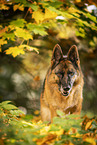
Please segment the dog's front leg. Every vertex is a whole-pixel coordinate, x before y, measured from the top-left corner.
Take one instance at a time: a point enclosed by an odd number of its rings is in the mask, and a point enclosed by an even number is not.
[[[57,116],[57,112],[55,111],[57,111],[57,107],[53,106],[50,106],[51,116],[51,122],[53,122],[53,118]]]

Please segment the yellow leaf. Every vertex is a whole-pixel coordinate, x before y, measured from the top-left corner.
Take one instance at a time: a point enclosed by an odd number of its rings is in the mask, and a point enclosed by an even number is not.
[[[39,113],[39,110],[35,110],[34,113],[36,115],[40,114]]]
[[[0,47],[0,52],[2,52],[1,48]]]
[[[64,131],[60,126],[58,131],[51,131],[49,132],[58,136],[62,135]]]
[[[33,51],[33,50],[37,52],[38,53],[39,53],[38,49],[36,47],[32,47],[27,45],[21,45],[19,47],[21,48],[25,48],[29,51]]]
[[[2,39],[0,39],[0,46],[4,44],[7,44],[7,41]]]
[[[85,137],[85,141],[89,142],[90,143],[92,144],[90,145],[96,145],[95,139],[91,137],[87,137],[86,139]]]
[[[18,3],[18,5],[14,5],[13,8],[14,12],[15,11],[18,9],[19,5]]]
[[[7,10],[9,9],[9,7],[3,4],[0,4],[0,10],[4,10],[2,9]]]
[[[17,57],[16,56],[21,54],[25,54],[24,49],[23,51],[23,47],[22,49],[18,46],[14,46],[16,47],[10,47],[9,49],[5,50],[5,53],[8,54],[12,54],[13,57]]]
[[[24,6],[22,4],[20,7],[19,5],[19,10],[24,11]]]
[[[76,3],[80,3],[82,1],[80,0],[76,0]]]
[[[32,35],[29,33],[30,32],[26,30],[18,27],[16,27],[16,31],[14,32],[17,37],[21,37],[25,39],[25,40],[32,39]]]
[[[13,10],[16,11],[18,9],[22,11],[24,11],[24,6],[19,4],[13,6]]]
[[[40,135],[43,135],[48,134],[49,129],[50,131],[50,126],[44,126],[40,131]]]
[[[85,130],[89,129],[91,125],[92,121],[91,119],[90,121],[88,121],[85,127]]]
[[[45,11],[45,20],[52,19],[56,17],[57,17],[57,13],[53,12],[46,8]]]
[[[33,12],[32,17],[33,18],[35,19],[36,23],[38,23],[38,24],[42,22],[44,19],[44,14],[41,9],[37,9],[39,10]]]
[[[0,32],[0,37],[4,36],[6,31],[7,31],[8,27],[6,25],[5,28],[1,29]]]
[[[56,140],[56,135],[52,134],[49,134],[43,138],[37,139],[36,141],[37,145],[53,145],[54,143],[55,138]]]
[[[45,11],[45,13],[43,13],[41,9],[37,9],[39,10],[33,12],[32,17],[33,18],[35,19],[36,23],[39,23],[37,24],[41,23],[46,20],[52,19],[58,16],[57,15],[55,12],[53,12],[46,8]]]
[[[68,10],[68,12],[73,13],[80,12],[78,10],[73,7],[70,7]]]

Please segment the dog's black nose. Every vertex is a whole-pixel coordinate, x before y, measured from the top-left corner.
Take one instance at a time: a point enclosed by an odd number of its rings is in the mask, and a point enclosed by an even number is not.
[[[70,89],[69,85],[68,87],[64,87],[64,89],[63,87],[64,91],[69,91]]]

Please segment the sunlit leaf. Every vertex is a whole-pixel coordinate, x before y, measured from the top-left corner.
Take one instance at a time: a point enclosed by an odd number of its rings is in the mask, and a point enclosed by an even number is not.
[[[11,108],[10,112],[12,115],[19,116],[22,114],[24,114],[24,112],[18,109],[12,110]]]
[[[35,115],[39,115],[39,110],[35,110],[34,113]]]
[[[7,42],[7,41],[3,39],[0,39],[0,46],[8,43]]]
[[[57,13],[54,11],[49,10],[51,9],[45,9],[45,20],[53,19],[57,17]]]
[[[24,11],[24,6],[19,4],[17,4],[13,6],[13,10],[16,11],[18,9],[22,11]]]
[[[7,104],[3,105],[3,108],[8,110],[17,109],[17,107],[11,104],[9,104],[5,105]]]
[[[32,17],[33,18],[35,19],[36,23],[41,23],[44,19],[44,14],[41,9],[37,9],[39,10],[33,12]]]
[[[85,38],[85,34],[78,31],[76,31],[76,36],[80,36],[84,38]]]
[[[38,49],[35,47],[34,47],[27,45],[20,45],[19,48],[21,49],[25,48],[29,51],[33,51],[33,50],[37,52],[38,53],[39,53]]]
[[[97,21],[96,17],[92,15],[89,13],[84,13],[86,16],[96,23],[97,23]]]
[[[14,32],[17,37],[21,37],[25,39],[26,40],[32,39],[32,35],[29,33],[30,32],[26,30],[18,27],[16,27],[16,28],[15,32]]]
[[[91,125],[92,121],[91,119],[90,121],[88,121],[85,127],[85,130],[89,129]]]
[[[2,3],[0,3],[0,10],[8,10],[10,8]]]
[[[0,106],[6,105],[12,102],[10,101],[2,101],[4,102],[0,103]]]
[[[84,139],[85,141],[93,145],[96,145],[96,143],[95,139],[91,137],[88,137]]]
[[[12,54],[13,57],[17,57],[16,56],[21,54],[25,54],[25,52],[23,48],[19,48],[19,46],[14,46],[16,47],[11,47],[4,52],[7,54]]]
[[[51,19],[55,19],[53,18],[57,17],[57,13],[49,10],[49,8],[48,10],[46,7],[45,12],[44,14],[41,9],[37,9],[39,10],[33,12],[32,17],[33,18],[35,19],[36,23],[38,23],[38,24],[43,22],[44,21]]]
[[[8,28],[6,25],[3,29],[2,26],[0,32],[0,37],[4,36],[5,35]]]

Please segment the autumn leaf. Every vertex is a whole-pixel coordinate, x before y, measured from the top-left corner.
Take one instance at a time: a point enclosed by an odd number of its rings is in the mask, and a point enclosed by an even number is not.
[[[8,28],[6,25],[5,28],[1,29],[0,32],[0,37],[2,37],[4,35]]]
[[[0,10],[8,10],[9,8],[9,7],[1,3],[0,4]]]
[[[20,46],[17,46],[13,47],[8,48],[10,49],[5,50],[5,53],[8,54],[12,54],[13,57],[17,57],[16,56],[21,54],[25,54],[25,53],[24,49],[19,47]]]
[[[92,120],[91,120],[89,121],[88,121],[85,127],[85,130],[89,129],[91,126]]]
[[[50,10],[46,8],[45,11],[45,20],[47,20],[52,19],[57,17],[57,13]]]
[[[49,135],[44,138],[41,138],[36,140],[37,144],[38,145],[43,145],[48,144],[46,145],[52,144],[53,144],[53,143],[57,136],[54,134],[47,134]]]
[[[16,11],[18,9],[22,11],[24,11],[24,6],[19,4],[13,6],[13,10]]]
[[[16,32],[14,32],[17,37],[21,37],[25,39],[26,40],[33,39],[31,33],[30,35],[29,31],[26,30],[18,27],[17,26],[15,31]]]
[[[44,19],[44,14],[41,9],[37,9],[39,10],[33,12],[32,17],[33,18],[35,19],[36,23],[38,23],[38,24],[42,22]]]
[[[15,37],[14,33],[5,33],[4,38],[9,40],[9,39],[13,41],[15,41],[14,37],[15,39]]]
[[[88,137],[83,140],[91,144],[92,145],[96,145],[95,139],[91,137]]]
[[[45,12],[44,14],[41,9],[37,9],[39,10],[33,12],[32,17],[33,18],[35,19],[36,23],[38,23],[38,24],[43,22],[44,21],[51,19],[55,19],[53,18],[57,17],[57,13],[49,10],[49,8],[48,10],[46,7]]]
[[[8,43],[7,42],[7,41],[2,38],[1,40],[0,38],[0,46]]]
[[[37,52],[38,53],[39,53],[38,49],[34,47],[29,46],[24,44],[25,45],[14,46],[16,47],[10,47],[9,49],[5,50],[5,53],[8,54],[12,54],[13,57],[17,57],[16,56],[21,54],[25,54],[25,51],[24,50],[26,49],[30,51],[34,51],[33,50]]]
[[[35,115],[39,115],[39,110],[35,110],[34,113]]]
[[[24,45],[21,45],[18,47],[22,49],[25,48],[29,51],[33,51],[33,50],[37,52],[38,53],[39,53],[38,49],[35,47],[33,47],[28,45],[22,44]]]

